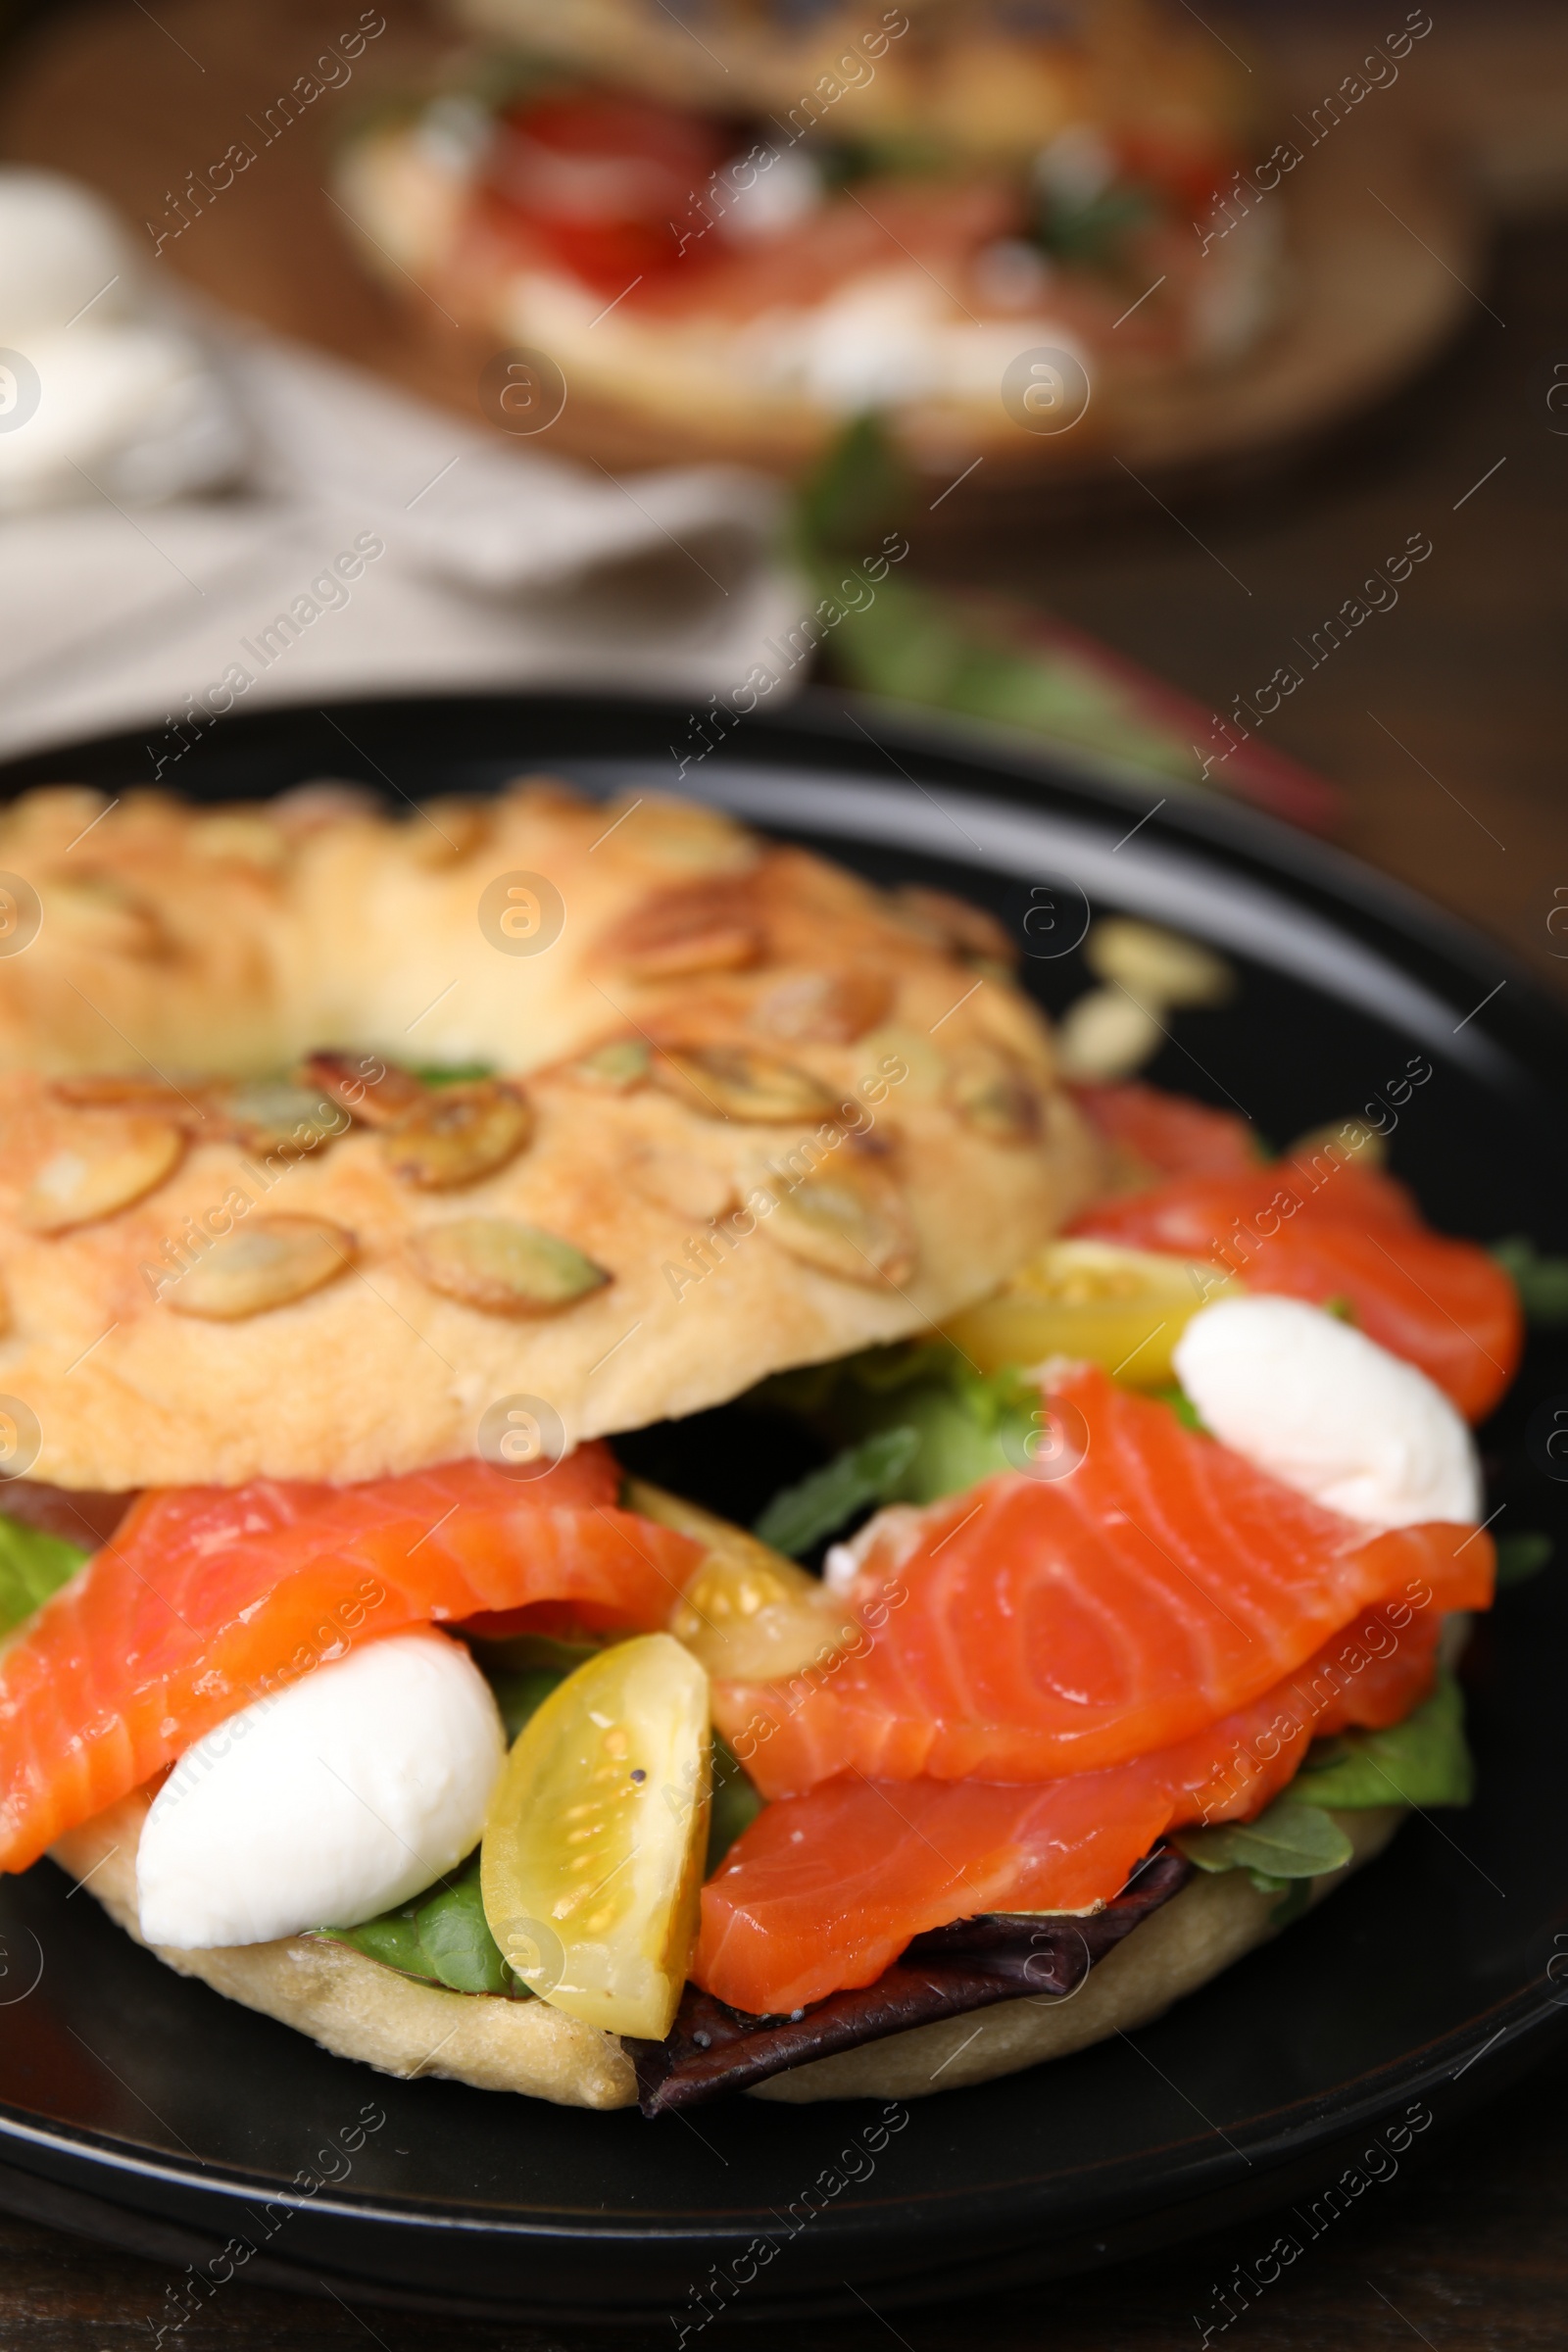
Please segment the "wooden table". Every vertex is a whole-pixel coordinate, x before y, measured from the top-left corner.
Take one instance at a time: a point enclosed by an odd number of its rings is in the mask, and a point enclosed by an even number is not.
[[[1562,308],[1568,222],[1559,218],[1515,224],[1500,235],[1492,275],[1476,289],[1470,329],[1440,368],[1376,417],[1295,471],[1200,506],[1178,499],[1169,513],[1134,489],[1121,509],[1033,545],[964,556],[963,578],[1035,596],[1224,714],[1285,662],[1306,667],[1300,646],[1413,531],[1427,534],[1434,551],[1405,583],[1397,608],[1371,618],[1284,703],[1264,738],[1343,785],[1352,806],[1346,845],[1495,935],[1550,984],[1568,984],[1568,917],[1546,930],[1551,909],[1568,902],[1568,742],[1563,690],[1568,593],[1568,418],[1545,406],[1554,362],[1568,373],[1568,320]]]
[[[1568,357],[1560,295],[1568,235],[1548,219],[1512,228],[1485,285],[1462,251],[1437,257],[1465,276],[1469,331],[1435,374],[1306,464],[1210,493],[1122,480],[1120,502],[999,534],[981,471],[910,537],[926,569],[1041,599],[1224,713],[1273,674],[1413,531],[1434,544],[1399,598],[1307,676],[1265,731],[1283,748],[1346,785],[1354,803],[1349,846],[1493,930],[1550,983],[1568,980],[1545,926],[1559,882],[1568,887],[1568,825],[1556,814],[1562,774],[1560,677],[1568,589],[1561,540],[1568,417],[1545,407],[1552,359]],[[170,199],[341,25],[332,0],[172,0],[154,11],[102,0],[36,15],[0,97],[0,156],[71,170],[107,190],[133,222],[175,220]],[[323,343],[436,398],[468,400],[434,310],[429,341],[412,329],[412,313],[363,276],[322,192],[334,145],[377,93],[410,84],[447,41],[432,0],[402,0],[345,86],[327,92],[161,253],[159,265],[279,330]],[[1440,112],[1413,72],[1383,101],[1389,122],[1472,149],[1479,176],[1497,184],[1509,90],[1524,120],[1568,123],[1568,24],[1513,0],[1460,15]],[[1288,70],[1315,90],[1337,44],[1348,56],[1380,20],[1371,0],[1338,0]],[[1454,117],[1470,87],[1486,94],[1472,125]],[[1487,27],[1498,27],[1497,70],[1483,72]]]
[[[1568,630],[1568,549],[1563,530],[1568,419],[1546,410],[1551,362],[1568,360],[1559,290],[1568,275],[1568,223],[1546,220],[1510,228],[1492,275],[1473,289],[1473,328],[1440,370],[1369,425],[1291,475],[1171,512],[1136,491],[1114,514],[1056,525],[1033,543],[980,548],[955,533],[939,559],[949,577],[1007,588],[1047,603],[1221,711],[1263,680],[1413,531],[1434,542],[1394,612],[1372,619],[1315,670],[1275,721],[1279,746],[1343,783],[1351,802],[1350,847],[1493,932],[1549,984],[1568,985],[1568,938],[1547,931],[1552,906],[1568,903],[1562,678]],[[1227,2332],[1253,2352],[1362,2352],[1425,2342],[1436,2352],[1533,2352],[1568,2341],[1568,2137],[1561,2121],[1568,2063],[1542,2076],[1368,2197]],[[901,2311],[809,2329],[820,2352],[897,2341],[917,2352],[984,2340],[998,2352],[1148,2352],[1198,2343],[1214,2289],[1267,2245],[1269,2231],[1254,2224],[1114,2272],[956,2312]],[[172,2273],[35,2227],[0,2222],[0,2342],[7,2352],[118,2352],[151,2345]],[[232,2283],[172,2344],[186,2352],[254,2345],[303,2351],[376,2342],[392,2352],[531,2352],[554,2346],[644,2347],[671,2341],[664,2328],[491,2328],[287,2298]],[[118,74],[66,64],[56,49],[24,64],[0,116],[4,149],[123,183],[127,155],[162,156],[201,84],[130,107]],[[307,242],[256,305],[309,332]],[[281,0],[274,14],[278,51],[319,9]],[[146,18],[117,13],[113,47],[161,37]],[[74,107],[28,107],[38,83],[73,89]],[[752,2332],[758,2352],[798,2344],[796,2327]],[[257,235],[255,270],[278,270],[278,245]],[[386,323],[368,292],[362,320],[368,348]]]

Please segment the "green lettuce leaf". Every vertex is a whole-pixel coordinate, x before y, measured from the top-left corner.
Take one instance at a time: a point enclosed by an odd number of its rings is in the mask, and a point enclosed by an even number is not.
[[[1495,1584],[1499,1591],[1527,1581],[1547,1565],[1553,1556],[1554,1546],[1552,1537],[1541,1531],[1520,1531],[1510,1535],[1502,1535],[1494,1539],[1496,1559]]]
[[[832,564],[834,556],[855,558],[913,509],[914,480],[881,419],[874,413],[863,413],[850,420],[798,490],[789,523],[791,551],[804,568],[813,572]]]
[[[754,1533],[771,1547],[797,1558],[805,1555],[824,1537],[833,1534],[865,1505],[892,1500],[919,1446],[919,1434],[915,1428],[903,1424],[874,1435],[841,1451],[831,1462],[776,1494],[757,1521]]]
[[[1084,745],[1183,783],[1198,783],[1198,758],[1183,736],[1145,717],[1136,696],[1095,664],[1042,640],[1019,612],[973,604],[890,570],[877,585],[873,599],[858,602],[822,642],[822,660],[839,683],[869,693],[1038,732]],[[837,607],[847,565],[858,565],[887,533],[919,512],[915,483],[879,416],[865,413],[850,421],[795,496],[787,548],[817,598]],[[1126,226],[1094,206],[1058,231],[1071,237],[1094,239]]]
[[[348,1929],[324,1928],[312,1931],[421,1981],[463,1992],[499,1994],[514,1998],[533,1997],[528,1988],[510,1969],[494,1940],[485,1918],[480,1891],[480,1856],[478,1848],[459,1869],[408,1903]]]
[[[1465,1736],[1463,1696],[1453,1677],[1445,1671],[1433,1695],[1399,1724],[1382,1731],[1357,1730],[1315,1743],[1287,1794],[1300,1806],[1359,1810],[1398,1803],[1425,1808],[1470,1803],[1475,1774]]]
[[[7,1516],[0,1515],[0,1633],[11,1632],[74,1576],[91,1553],[84,1547]]]
[[[1215,1873],[1247,1868],[1254,1883],[1269,1891],[1291,1881],[1308,1879],[1342,1867],[1354,1851],[1348,1836],[1317,1804],[1295,1801],[1294,1788],[1250,1823],[1221,1825],[1179,1831],[1172,1841],[1200,1870]]]
[[[1310,1906],[1312,1882],[1306,1878],[1286,1882],[1271,1880],[1254,1873],[1253,1883],[1259,1891],[1267,1892],[1279,1889],[1284,1899],[1275,1905],[1270,1914],[1271,1923],[1276,1930],[1282,1929],[1303,1915]]]
[[[945,1379],[915,1387],[899,1398],[899,1415],[916,1432],[918,1446],[892,1498],[924,1504],[960,1493],[998,1472],[1027,1470],[1032,1464],[1028,1448],[1039,1428],[1041,1401],[1039,1391],[1009,1370],[987,1376],[975,1374],[956,1353]]]
[[[547,1637],[527,1633],[493,1642],[473,1637],[468,1646],[495,1693],[510,1742],[514,1740],[531,1716],[568,1673],[597,1653],[597,1644],[569,1642]]]
[[[855,1447],[873,1436],[911,1431],[916,1443],[902,1473],[888,1477],[878,1499],[927,1503],[963,1491],[997,1472],[1031,1468],[1030,1443],[1037,1435],[1041,1405],[1039,1391],[1010,1369],[992,1375],[977,1374],[956,1348],[945,1342],[876,1348],[801,1374],[787,1374],[762,1385],[758,1400],[799,1413],[832,1441]]]
[[[1382,1731],[1356,1730],[1312,1743],[1305,1764],[1281,1796],[1252,1822],[1181,1830],[1171,1840],[1200,1868],[1214,1873],[1245,1867],[1260,1890],[1282,1890],[1350,1859],[1350,1840],[1329,1814],[1401,1804],[1422,1808],[1469,1803],[1473,1788],[1473,1767],[1464,1734],[1462,1693],[1452,1676],[1444,1671],[1432,1696],[1397,1725]],[[1275,1914],[1280,1925],[1303,1906],[1300,1900]]]
[[[705,1878],[710,1877],[733,1843],[761,1810],[764,1801],[723,1737],[713,1734],[711,1762],[712,1795]]]
[[[1550,1328],[1568,1325],[1568,1257],[1543,1254],[1528,1236],[1514,1235],[1493,1244],[1490,1254],[1507,1273],[1517,1289],[1526,1319],[1535,1326]]]
[[[891,573],[877,587],[874,602],[862,604],[824,641],[824,657],[841,682],[859,691],[1076,743],[1183,784],[1198,782],[1198,763],[1187,743],[1146,721],[1132,697],[1086,662],[1029,636],[1019,621]],[[844,566],[822,561],[808,566],[816,596],[834,602]]]
[[[1157,217],[1158,203],[1148,189],[1133,181],[1116,182],[1091,197],[1072,197],[1059,192],[1046,192],[1039,202],[1034,230],[1035,239],[1048,254],[1060,261],[1094,269],[1114,269],[1122,262],[1129,239]]]
[[[478,1853],[455,1877],[419,1903],[415,1919],[420,1947],[439,1982],[453,1990],[498,1994],[524,1990],[505,1960],[492,1936],[482,1906]]]
[[[509,1744],[514,1740],[533,1714],[564,1678],[564,1670],[547,1666],[515,1668],[488,1665],[481,1659],[480,1663],[495,1694],[505,1727]]]
[[[421,1947],[416,1922],[416,1906],[412,1903],[348,1929],[321,1929],[314,1932],[328,1939],[343,1942],[385,1965],[434,1984],[439,1982]]]

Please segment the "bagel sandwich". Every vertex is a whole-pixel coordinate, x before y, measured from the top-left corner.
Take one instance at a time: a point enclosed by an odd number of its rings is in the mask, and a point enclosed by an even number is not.
[[[697,805],[633,797],[604,806],[541,779],[393,819],[332,787],[227,808],[43,790],[0,819],[14,951],[0,958],[0,1371],[8,1482],[0,1527],[0,1861],[16,1870],[47,1851],[165,1963],[357,2060],[580,2105],[663,2110],[739,2089],[782,2099],[917,2094],[1014,2071],[1150,2018],[1296,1918],[1387,1841],[1409,1805],[1463,1801],[1469,1770],[1449,1656],[1455,1626],[1492,1589],[1472,1442],[1435,1373],[1336,1314],[1178,1253],[1088,1235],[1095,1222],[1169,1217],[1193,1133],[1257,1174],[1249,1140],[1146,1089],[1066,1090],[996,919],[939,890],[886,890]],[[1389,1215],[1397,1187],[1346,1159],[1334,1200]],[[1263,1172],[1272,1193],[1310,1182],[1296,1160]],[[1117,1670],[1086,1611],[1143,1663]]]
[[[1005,9],[918,6],[796,20],[724,3],[708,10],[701,34],[646,0],[562,11],[531,0],[471,0],[463,13],[477,39],[425,95],[370,116],[342,152],[337,186],[365,264],[405,304],[415,284],[502,355],[488,398],[495,420],[623,466],[723,457],[792,475],[814,461],[853,416],[878,410],[915,466],[944,475],[976,456],[1026,477],[1102,445],[1126,403],[1235,364],[1276,316],[1283,282],[1275,213],[1244,205],[1205,234],[1218,196],[1258,143],[1253,78],[1187,18],[1135,1],[1042,27]]]

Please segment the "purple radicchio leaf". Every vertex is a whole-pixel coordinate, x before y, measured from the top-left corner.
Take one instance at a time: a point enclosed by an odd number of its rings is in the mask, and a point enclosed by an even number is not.
[[[1193,1868],[1178,1851],[1161,1845],[1135,1870],[1122,1893],[1094,1914],[984,1914],[920,1935],[872,1985],[838,1991],[789,2017],[760,2017],[736,2010],[688,1984],[671,2034],[662,2042],[625,2038],[637,2072],[642,2111],[651,2116],[734,2092],[782,2071],[947,2017],[1010,1999],[1034,1996],[1064,1997],[1076,1990],[1094,1964],[1188,1882]]]

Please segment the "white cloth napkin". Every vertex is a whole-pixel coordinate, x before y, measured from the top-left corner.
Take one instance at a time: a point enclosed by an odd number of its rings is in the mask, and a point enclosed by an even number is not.
[[[138,508],[110,498],[101,469],[77,504],[0,519],[0,756],[120,728],[148,728],[150,777],[172,725],[204,724],[227,710],[388,690],[605,687],[671,693],[701,705],[742,684],[767,639],[798,619],[803,595],[777,558],[778,491],[757,477],[720,466],[619,479],[551,456],[545,435],[510,446],[350,367],[209,314],[195,319],[240,420],[243,456],[231,490]]]

